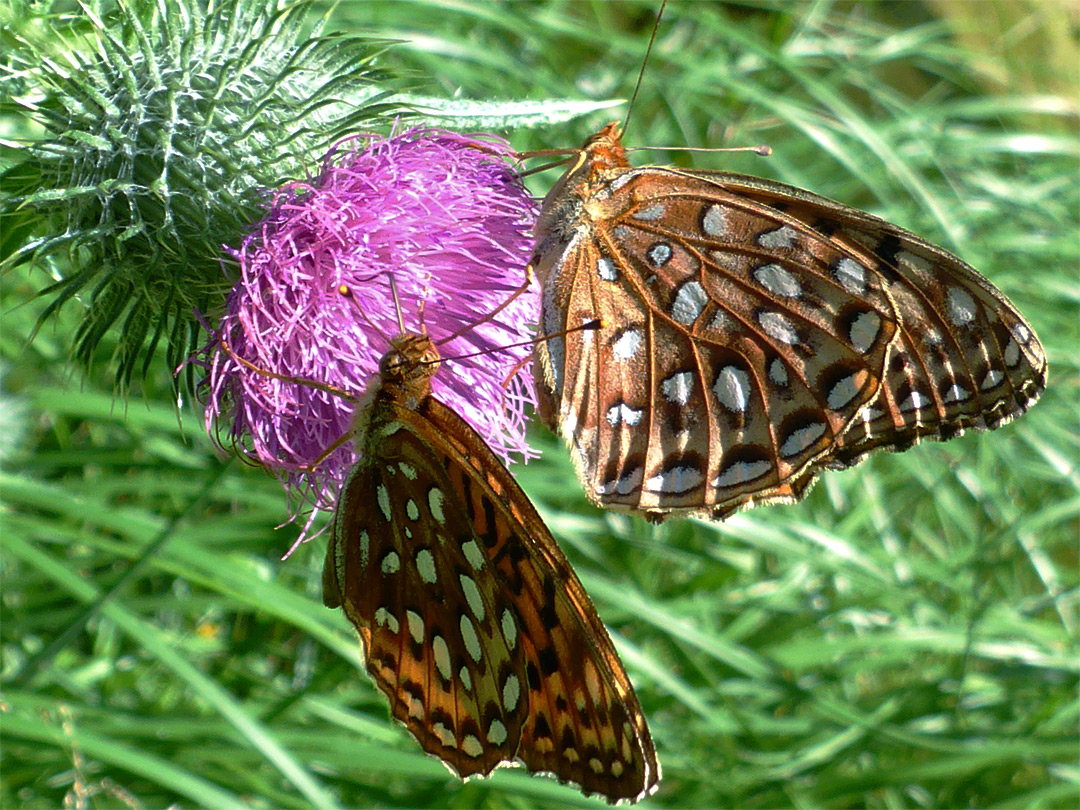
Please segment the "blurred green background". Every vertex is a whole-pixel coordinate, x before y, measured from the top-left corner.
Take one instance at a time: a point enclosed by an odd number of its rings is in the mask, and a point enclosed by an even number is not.
[[[746,172],[784,180],[887,218],[952,250],[981,270],[1015,302],[1046,343],[1050,386],[1033,412],[999,431],[874,457],[855,470],[827,475],[803,503],[744,512],[721,524],[679,519],[657,526],[590,508],[576,486],[562,442],[536,428],[542,459],[513,467],[573,562],[616,641],[649,720],[665,774],[654,807],[1076,807],[1080,799],[1078,754],[1078,300],[1080,293],[1077,4],[1035,2],[671,2],[626,133],[627,145],[724,146],[769,143],[773,157],[649,151],[631,159]],[[389,719],[385,700],[362,671],[355,634],[341,614],[320,605],[323,537],[279,561],[295,537],[281,489],[263,471],[217,460],[191,401],[176,416],[164,361],[127,402],[114,398],[106,364],[84,377],[68,364],[78,301],[27,344],[48,276],[20,269],[3,277],[1,448],[2,454],[2,806],[287,807],[553,807],[598,805],[572,789],[514,769],[462,785]],[[337,3],[331,27],[401,40],[381,62],[429,94],[479,99],[629,98],[658,6],[656,2],[394,2]],[[623,108],[551,130],[505,133],[519,150],[576,146]],[[123,585],[86,623],[83,612],[123,577]],[[550,171],[528,182],[541,195],[557,174]]]

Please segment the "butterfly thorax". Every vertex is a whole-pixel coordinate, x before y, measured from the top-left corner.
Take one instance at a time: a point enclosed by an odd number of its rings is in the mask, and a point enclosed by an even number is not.
[[[609,188],[617,187],[619,178],[632,170],[621,141],[621,129],[618,122],[613,122],[587,140],[579,152],[575,163],[545,197],[535,230],[536,244],[532,265],[543,284],[548,268],[539,258],[561,252],[576,239],[587,237],[594,224],[615,218],[621,211],[612,210],[612,205],[626,206],[613,200]]]
[[[390,347],[380,360],[378,376],[373,378],[360,401],[352,431],[361,456],[370,455],[364,451],[370,441],[369,432],[374,424],[393,419],[393,411],[402,407],[415,411],[425,399],[431,395],[431,379],[440,366],[440,355],[429,335],[403,333],[392,339]]]

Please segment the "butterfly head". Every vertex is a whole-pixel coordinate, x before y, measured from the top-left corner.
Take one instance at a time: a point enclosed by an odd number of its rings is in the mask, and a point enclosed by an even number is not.
[[[567,174],[571,175],[579,172],[589,178],[599,171],[630,167],[622,142],[622,125],[616,121],[609,124],[586,140],[582,148],[576,165]]]
[[[622,134],[622,125],[616,121],[608,124],[598,132],[588,138],[583,147],[584,151],[594,154],[612,151],[620,160],[625,161],[625,152],[621,142]]]
[[[441,359],[438,351],[430,337],[425,334],[403,333],[392,340],[390,347],[380,360],[380,377],[383,384],[393,384],[406,385],[418,382],[429,383],[430,379],[438,370]]]

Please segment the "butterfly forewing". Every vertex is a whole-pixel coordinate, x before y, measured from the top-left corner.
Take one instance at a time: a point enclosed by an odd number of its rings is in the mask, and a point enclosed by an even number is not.
[[[457,497],[465,504],[497,580],[505,590],[507,605],[518,624],[517,638],[526,658],[521,689],[527,690],[529,710],[518,755],[530,770],[551,772],[592,792],[615,798],[635,798],[659,779],[658,765],[642,711],[612,643],[581,584],[532,505],[502,464],[455,413],[430,398],[423,414],[476,474],[468,474],[466,464],[450,464],[454,455],[445,457]],[[500,612],[502,627],[508,627],[509,617]]]
[[[377,383],[357,428],[362,457],[342,489],[324,571],[324,598],[329,606],[341,604],[363,639],[369,673],[389,697],[394,715],[412,732],[425,750],[438,756],[462,776],[490,773],[498,764],[520,760],[532,771],[545,771],[613,801],[638,799],[654,787],[660,774],[644,717],[606,630],[561,551],[524,493],[471,427],[429,394],[431,368],[416,364],[417,351],[434,351],[426,337],[408,336],[416,345],[397,342],[412,376],[406,386]]]
[[[360,462],[347,481],[337,510],[325,578],[332,583],[323,592],[341,594],[344,611],[363,636],[367,669],[390,699],[392,712],[413,733],[424,749],[437,755],[462,776],[490,773],[500,762],[513,759],[519,746],[524,713],[520,704],[503,701],[503,688],[511,675],[525,667],[520,649],[509,647],[501,633],[494,604],[498,584],[487,572],[474,570],[466,554],[479,551],[468,517],[453,497],[446,471],[432,464],[429,447],[401,421],[389,440],[369,440],[371,464]],[[385,431],[388,423],[373,412],[372,432]]]
[[[923,437],[947,438],[971,427],[997,427],[1025,410],[1045,384],[1045,358],[1033,332],[1002,294],[961,260],[875,217],[788,186],[731,174],[628,166],[614,124],[588,141],[580,159],[546,198],[538,225],[534,266],[543,286],[541,329],[551,335],[600,316],[603,327],[537,343],[541,415],[569,441],[588,496],[602,505],[658,516],[680,512],[705,512],[720,517],[748,503],[798,499],[822,468],[847,466],[875,448],[903,449]]]

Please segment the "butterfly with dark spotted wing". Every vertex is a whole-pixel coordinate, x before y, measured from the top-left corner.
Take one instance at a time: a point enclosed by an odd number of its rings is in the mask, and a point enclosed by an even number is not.
[[[429,335],[403,333],[394,338],[366,392],[360,398],[332,389],[358,405],[352,432],[360,458],[343,484],[333,519],[323,574],[324,603],[342,609],[361,635],[368,672],[389,699],[393,715],[411,732],[425,751],[438,757],[460,777],[489,774],[498,766],[519,761],[533,772],[546,772],[612,802],[638,800],[656,789],[660,768],[642,709],[607,631],[575,573],[527,496],[477,432],[452,410],[431,396],[431,380],[442,361]],[[235,358],[260,374],[292,380],[262,370]]]
[[[541,335],[555,335],[585,320],[601,318],[603,328],[540,341],[534,350],[540,415],[567,442],[587,496],[596,504],[657,519],[696,512],[720,519],[749,504],[798,501],[823,470],[850,467],[875,449],[904,450],[924,438],[949,439],[969,429],[995,429],[1029,409],[1046,386],[1046,358],[1035,332],[1003,294],[963,260],[882,219],[791,186],[736,174],[628,164],[617,123],[592,136],[542,203],[532,265],[542,284]]]

